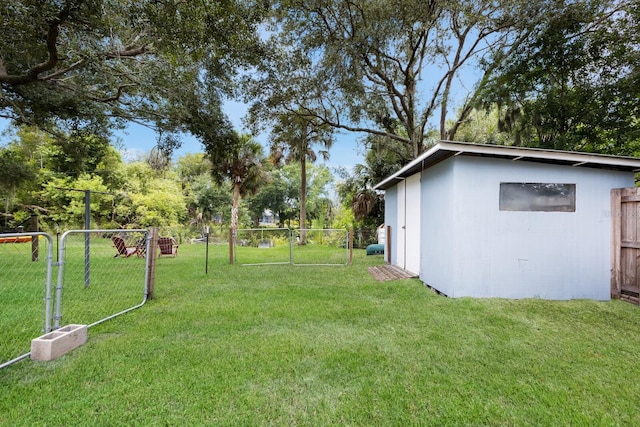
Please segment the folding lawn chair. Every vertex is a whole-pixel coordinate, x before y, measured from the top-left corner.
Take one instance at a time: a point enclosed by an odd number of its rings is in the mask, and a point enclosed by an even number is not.
[[[112,240],[117,251],[116,255],[113,257],[123,257],[127,258],[135,254],[138,256],[141,256],[138,245],[130,247],[126,246],[125,242],[123,238],[116,236],[112,236]]]
[[[177,256],[179,246],[173,238],[169,237],[159,237],[158,240],[158,245],[160,252],[158,256],[167,255],[175,257]]]

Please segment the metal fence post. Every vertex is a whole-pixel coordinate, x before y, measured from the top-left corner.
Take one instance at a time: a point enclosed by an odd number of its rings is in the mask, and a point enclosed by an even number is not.
[[[290,256],[290,264],[293,265],[294,263],[294,251],[295,235],[295,231],[294,229],[290,229],[289,236]]]
[[[85,287],[90,287],[90,234],[86,232],[85,237]],[[91,226],[90,206],[91,196],[91,190],[85,190],[85,230],[90,230]]]
[[[57,329],[60,328],[62,294],[64,273],[65,255],[65,245],[66,237],[69,232],[63,233],[60,240],[60,244],[58,250],[58,260],[59,260],[56,264],[58,268],[58,272],[57,283],[55,293],[55,310],[53,319],[54,319],[53,329]]]
[[[350,228],[348,232],[348,265],[352,265],[353,257],[353,250],[354,236],[354,232],[353,228]]]
[[[210,230],[208,224],[206,227],[205,225],[206,245],[205,264],[205,274],[208,274],[209,251],[209,234]]]
[[[48,248],[46,262],[47,264],[45,300],[45,333],[51,332],[51,309],[52,287],[53,256],[53,241],[52,237],[48,234],[41,234],[48,239]]]

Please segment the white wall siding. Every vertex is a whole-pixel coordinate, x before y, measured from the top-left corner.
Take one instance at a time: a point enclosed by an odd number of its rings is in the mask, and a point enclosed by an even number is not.
[[[585,298],[607,301],[610,297],[610,256],[611,226],[609,209],[611,188],[633,186],[633,174],[592,169],[460,156],[446,161],[454,163],[454,201],[451,213],[454,224],[452,236],[454,265],[451,271],[453,292],[444,292],[451,296],[564,299]],[[517,212],[499,210],[499,187],[501,182],[544,183],[576,183],[576,212]]]
[[[422,217],[421,232],[421,260],[420,277],[423,282],[452,297],[455,289],[453,271],[455,258],[454,257],[453,234],[455,226],[451,213],[453,209],[453,162],[446,161],[422,172],[422,187],[421,202]]]
[[[392,243],[395,247],[395,264],[404,269],[406,264],[405,255],[406,244],[405,240],[406,234],[405,232],[406,228],[405,224],[406,216],[406,181],[400,181],[397,186],[397,224],[395,236]]]

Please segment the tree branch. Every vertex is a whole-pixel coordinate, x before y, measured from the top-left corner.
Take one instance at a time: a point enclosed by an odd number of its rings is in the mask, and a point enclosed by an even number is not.
[[[139,56],[149,52],[150,50],[148,45],[143,45],[138,47],[131,47],[129,46],[125,48],[125,50],[114,52],[116,53],[107,53],[103,55],[107,59],[115,59],[133,57]]]
[[[42,80],[51,80],[68,73],[69,72],[79,68],[84,65],[88,62],[86,58],[79,60],[67,67],[57,70],[53,73],[47,75],[42,78]]]
[[[25,73],[21,75],[9,75],[3,63],[0,63],[0,82],[12,85],[22,85],[36,81],[41,73],[51,70],[58,64],[59,60],[57,45],[59,34],[59,28],[65,21],[68,16],[68,11],[62,10],[58,16],[49,23],[49,27],[47,31],[46,42],[48,59],[34,66]]]
[[[405,143],[410,143],[410,139],[396,134],[375,129],[356,126],[352,126],[346,125],[338,121],[332,120],[308,108],[300,107],[305,111],[305,115],[313,117],[319,120],[323,124],[336,128],[354,132],[359,132],[372,134],[374,135],[387,137],[394,140]],[[283,108],[290,113],[299,114],[299,110],[288,107]]]
[[[107,103],[117,101],[119,100],[125,88],[131,87],[135,87],[137,85],[131,84],[124,84],[126,85],[121,85],[118,87],[116,95],[109,97],[104,98],[100,98],[90,97],[91,100],[102,103]]]

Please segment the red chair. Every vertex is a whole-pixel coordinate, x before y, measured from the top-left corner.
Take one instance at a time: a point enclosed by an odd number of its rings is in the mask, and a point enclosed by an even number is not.
[[[175,257],[177,256],[179,246],[173,238],[169,237],[159,237],[158,240],[158,246],[160,250],[159,257],[163,255],[167,255]]]
[[[115,257],[119,257],[119,256],[127,258],[135,254],[140,257],[139,249],[137,246],[131,247],[127,247],[124,240],[120,237],[116,236],[112,236],[112,240],[117,250]]]

